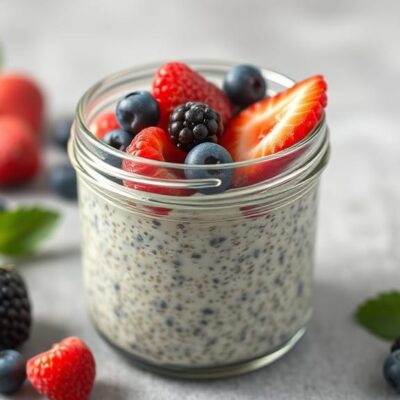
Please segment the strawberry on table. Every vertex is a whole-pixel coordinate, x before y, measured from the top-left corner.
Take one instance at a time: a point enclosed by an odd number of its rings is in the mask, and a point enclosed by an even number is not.
[[[167,134],[163,129],[156,127],[150,127],[142,130],[132,141],[126,151],[128,154],[153,160],[175,163],[183,163],[186,156],[184,152],[172,144]],[[123,160],[123,170],[148,177],[167,180],[176,179],[182,179],[184,176],[182,171],[169,168],[160,168],[156,166],[147,164],[139,161]],[[129,181],[125,179],[124,185],[131,188],[154,193],[176,196],[189,195],[188,190],[170,187],[163,187]]]
[[[30,359],[27,363],[27,377],[35,389],[41,394],[52,400],[87,400],[92,390],[95,378],[95,361],[90,350],[83,341],[76,337],[70,337],[53,346],[51,350],[40,354]]]
[[[0,115],[12,115],[20,118],[28,124],[37,136],[41,133],[43,118],[44,101],[42,92],[38,85],[31,78],[19,73],[2,73],[0,76]]]
[[[39,145],[38,141],[31,127],[23,120],[17,117],[8,115],[0,115],[0,185],[9,185],[16,184],[27,181],[36,176],[39,171],[41,163],[41,159]]]
[[[288,148],[305,138],[316,126],[323,116],[323,110],[327,103],[326,91],[327,87],[325,80],[320,74],[302,81],[272,97],[264,99],[253,104],[238,114],[230,123],[221,139],[220,144],[230,152],[235,162],[255,159],[273,154]],[[243,186],[258,182],[279,172],[291,159],[268,162],[271,169],[261,166],[251,166],[238,169],[234,179],[234,186]]]
[[[223,124],[227,124],[233,113],[233,109],[229,100],[222,90],[208,81],[184,63],[176,62],[169,62],[161,67],[157,72],[152,83],[152,94],[159,103],[161,114],[160,126],[166,130],[170,114],[175,107],[189,101],[192,101],[205,103],[220,114]]]

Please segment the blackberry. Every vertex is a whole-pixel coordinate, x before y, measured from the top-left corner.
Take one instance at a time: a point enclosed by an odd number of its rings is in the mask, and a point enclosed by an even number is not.
[[[16,271],[9,268],[0,267],[0,350],[5,349],[12,349],[18,347],[28,339],[30,333],[31,321],[31,308],[26,286],[21,276]]]
[[[397,350],[400,350],[400,337],[396,339],[393,343],[391,347],[391,352],[393,352]]]
[[[220,115],[206,104],[199,102],[188,102],[176,107],[171,114],[168,129],[169,135],[173,143],[179,148],[187,152],[200,143],[208,142],[212,142],[216,143],[223,130],[223,127]]]

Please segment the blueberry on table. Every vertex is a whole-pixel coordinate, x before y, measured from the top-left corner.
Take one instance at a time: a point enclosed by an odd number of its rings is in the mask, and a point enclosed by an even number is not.
[[[400,337],[396,339],[393,343],[391,347],[391,352],[393,352],[397,350],[400,350]]]
[[[56,166],[50,169],[48,178],[49,186],[55,193],[64,198],[73,200],[77,198],[77,180],[76,173],[73,167],[68,164]]]
[[[223,89],[233,104],[243,107],[245,107],[264,98],[266,93],[266,82],[259,69],[250,65],[237,65],[229,70],[225,76],[223,84]]]
[[[388,356],[384,364],[383,369],[383,373],[386,380],[399,394],[400,392],[400,350],[396,350]]]
[[[232,163],[233,161],[228,151],[220,145],[213,143],[201,143],[192,149],[188,154],[185,160],[185,164],[189,165],[210,165]],[[196,189],[203,194],[215,194],[223,192],[228,189],[231,184],[233,175],[233,168],[217,169],[207,169],[203,168],[199,169],[189,168],[185,170],[185,175],[187,179],[205,179],[216,178],[221,180],[221,186]]]
[[[144,128],[157,125],[160,118],[160,111],[158,103],[150,93],[146,91],[137,91],[127,95],[118,101],[116,108],[116,116],[119,123],[124,130],[137,134]]]
[[[117,129],[109,132],[102,138],[102,141],[112,147],[116,149],[121,151],[125,151],[133,139],[135,135],[131,133],[121,129]]]
[[[53,131],[53,136],[55,141],[61,148],[66,149],[67,149],[68,142],[70,137],[70,132],[73,121],[73,117],[69,117],[65,116],[57,119],[54,124]]]
[[[10,394],[14,393],[21,387],[24,382],[26,378],[26,362],[23,356],[18,352],[14,350],[4,350],[0,352],[0,394]]]

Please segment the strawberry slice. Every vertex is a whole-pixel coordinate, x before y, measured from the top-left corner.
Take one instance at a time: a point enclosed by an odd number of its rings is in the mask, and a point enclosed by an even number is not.
[[[221,89],[209,82],[199,74],[183,63],[177,62],[170,62],[160,67],[156,74],[152,83],[152,94],[159,103],[161,115],[160,127],[167,129],[170,114],[175,107],[189,101],[195,101],[202,102],[207,104],[221,115],[222,122],[225,126],[233,115],[233,108],[228,98]]]
[[[221,139],[220,144],[226,148],[232,156],[234,161],[239,161],[255,159],[276,153],[292,146],[306,137],[316,126],[323,116],[323,110],[327,103],[326,91],[327,87],[325,80],[320,74],[297,83],[289,89],[283,91],[272,97],[264,99],[253,104],[238,114],[230,123]],[[293,157],[287,156],[282,159],[271,160],[264,165],[244,167],[237,169],[234,180],[234,186],[238,187],[255,183],[279,173],[289,162],[293,161]]]
[[[183,163],[186,156],[186,154],[171,143],[167,134],[163,129],[156,127],[150,127],[144,129],[136,135],[126,150],[126,152],[132,155],[158,161],[178,163]],[[166,180],[177,179],[184,179],[183,171],[170,168],[160,168],[156,166],[129,160],[124,160],[122,166],[123,170],[144,176],[149,177]],[[124,180],[124,185],[134,189],[160,194],[175,196],[182,196],[191,194],[188,190],[168,187],[163,187]]]

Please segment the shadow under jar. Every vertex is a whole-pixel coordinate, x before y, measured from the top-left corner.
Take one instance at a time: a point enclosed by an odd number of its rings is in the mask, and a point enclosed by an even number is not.
[[[158,64],[127,70],[106,78],[88,90],[79,103],[69,146],[70,157],[78,173],[79,197],[82,233],[82,250],[85,290],[91,318],[102,336],[110,343],[130,356],[138,364],[159,373],[188,378],[214,378],[245,373],[271,363],[286,353],[303,335],[312,310],[313,265],[317,211],[317,196],[319,177],[327,162],[329,151],[328,130],[324,118],[308,137],[291,148],[271,156],[245,162],[215,166],[199,166],[191,168],[233,168],[236,177],[249,168],[259,168],[261,178],[256,184],[211,195],[193,194],[197,189],[219,185],[219,179],[187,180],[160,180],[123,171],[120,166],[124,158],[146,166],[150,165],[183,171],[187,166],[160,162],[134,157],[108,147],[95,138],[89,130],[90,123],[99,113],[114,109],[117,99],[131,91],[148,89]],[[219,86],[229,64],[195,62],[190,65]],[[269,96],[292,85],[293,81],[283,75],[263,69]],[[178,187],[184,196],[171,196],[125,187],[122,180],[143,184],[148,188]]]

